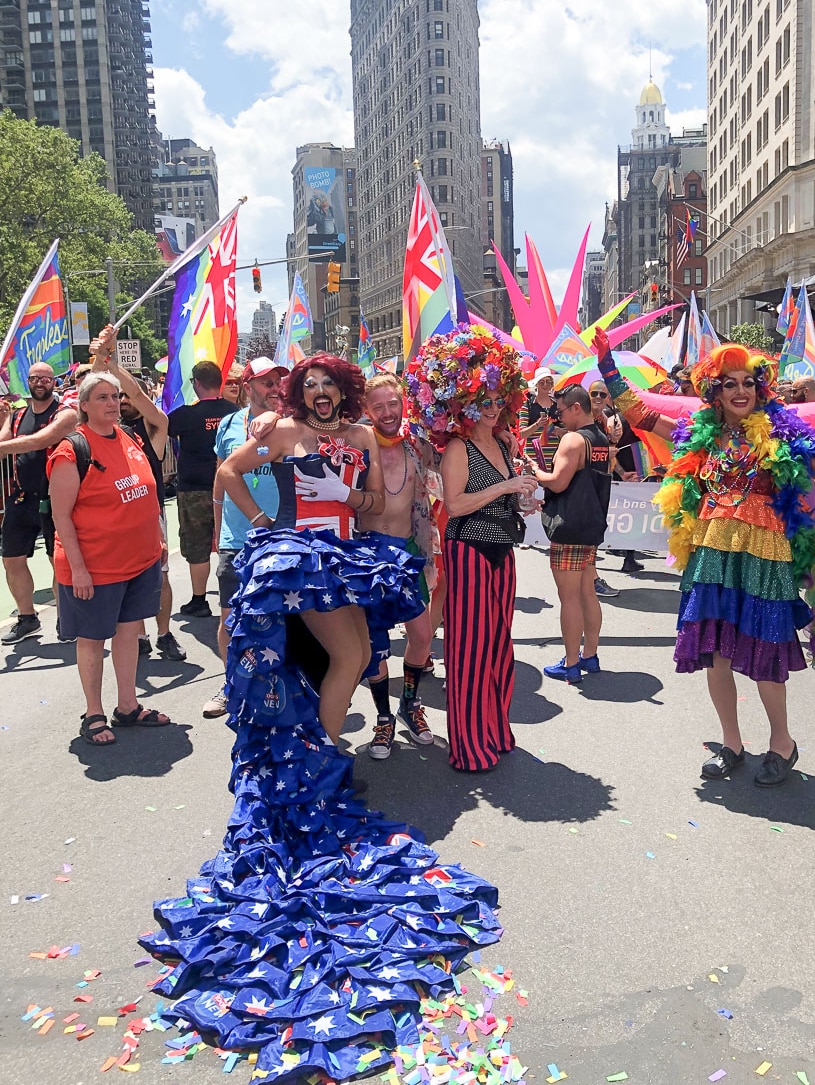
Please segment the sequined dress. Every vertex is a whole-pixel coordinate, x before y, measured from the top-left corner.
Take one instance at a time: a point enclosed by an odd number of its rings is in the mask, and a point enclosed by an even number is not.
[[[786,682],[790,671],[804,669],[806,665],[796,631],[811,622],[811,612],[800,596],[793,574],[791,547],[781,518],[772,505],[774,491],[771,473],[761,469],[749,472],[739,469],[723,473],[717,469],[716,455],[712,453],[701,474],[703,495],[693,536],[693,550],[682,578],[675,659],[678,672],[692,672],[711,665],[714,651],[730,660],[732,669],[757,681]]]
[[[227,666],[230,727],[235,731],[230,786],[236,800],[221,850],[187,885],[186,897],[156,902],[155,913],[162,929],[140,940],[159,959],[178,963],[155,989],[176,999],[173,1012],[223,1048],[258,1051],[257,1069],[269,1080],[303,1080],[316,1069],[339,1081],[388,1063],[393,1047],[418,1043],[420,987],[434,995],[453,988],[452,972],[471,949],[499,939],[496,888],[457,866],[444,865],[416,830],[368,810],[351,790],[352,758],[338,751],[317,719],[318,697],[292,653],[286,616],[310,608],[326,610],[352,602],[410,613],[423,560],[374,542],[361,544],[324,530],[253,531],[237,562],[240,578]],[[295,461],[307,473],[320,474],[328,456]],[[348,474],[357,485],[365,465],[354,463]],[[343,518],[345,506],[320,512]],[[313,519],[314,508],[304,502],[303,515]]]

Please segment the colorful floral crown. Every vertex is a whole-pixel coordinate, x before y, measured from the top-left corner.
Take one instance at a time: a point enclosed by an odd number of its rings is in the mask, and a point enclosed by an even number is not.
[[[448,334],[432,336],[425,342],[417,356],[408,364],[405,375],[409,420],[422,434],[440,445],[455,436],[467,435],[481,416],[479,403],[487,393],[495,393],[506,401],[499,417],[499,426],[514,425],[524,398],[525,383],[520,369],[518,353],[508,345],[500,343],[486,328],[478,325],[460,325]]]
[[[696,364],[691,371],[691,378],[694,388],[698,395],[711,405],[722,388],[722,374],[726,371],[745,371],[755,379],[757,403],[764,404],[773,398],[773,387],[777,378],[777,363],[751,351],[741,344],[728,343],[715,348],[706,359]]]

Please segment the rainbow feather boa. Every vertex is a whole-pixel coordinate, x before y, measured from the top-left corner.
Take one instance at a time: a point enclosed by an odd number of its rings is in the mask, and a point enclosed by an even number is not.
[[[786,537],[790,540],[794,575],[799,586],[810,587],[815,563],[815,525],[812,512],[803,497],[811,490],[814,472],[812,462],[815,455],[815,430],[775,399],[751,412],[744,422],[745,436],[757,453],[758,467],[769,472],[776,488],[771,505],[782,519]],[[669,531],[668,547],[679,569],[685,568],[693,547],[692,538],[703,494],[700,482],[700,472],[709,454],[716,446],[723,427],[713,408],[703,408],[690,419],[682,419],[673,434],[675,453],[667,475],[653,501],[662,511],[663,522]]]

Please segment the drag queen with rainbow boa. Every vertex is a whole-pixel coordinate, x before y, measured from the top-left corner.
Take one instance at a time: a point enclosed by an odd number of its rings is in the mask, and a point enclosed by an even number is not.
[[[815,431],[773,396],[776,364],[738,344],[723,344],[692,369],[694,389],[706,405],[687,419],[649,418],[632,390],[626,387],[601,336],[595,342],[605,380],[621,409],[630,411],[632,424],[658,431],[673,427],[674,456],[655,501],[669,530],[669,548],[677,567],[683,571],[675,659],[679,673],[707,668],[708,690],[723,730],[723,747],[702,766],[702,776],[719,780],[743,764],[745,757],[739,726],[734,670],[755,680],[770,726],[770,744],[754,780],[759,787],[783,784],[798,759],[798,748],[788,728],[785,684],[790,672],[807,667],[797,632],[812,622],[812,611],[799,592],[811,587],[815,553],[815,529],[808,497],[812,486]]]

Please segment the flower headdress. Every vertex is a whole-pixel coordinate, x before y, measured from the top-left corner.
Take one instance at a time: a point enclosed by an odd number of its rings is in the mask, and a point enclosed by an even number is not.
[[[751,351],[741,344],[728,343],[715,348],[708,357],[696,364],[691,371],[691,379],[695,390],[700,397],[711,405],[721,389],[722,375],[725,371],[745,371],[756,380],[757,404],[764,404],[773,398],[773,389],[778,373],[777,363]]]
[[[520,369],[518,353],[508,345],[500,343],[486,328],[478,325],[460,325],[449,333],[433,336],[425,342],[415,359],[409,363],[405,374],[409,421],[436,444],[444,444],[453,436],[466,436],[481,416],[480,403],[487,393],[495,393],[506,401],[499,418],[499,425],[514,425],[524,398],[525,383]]]

